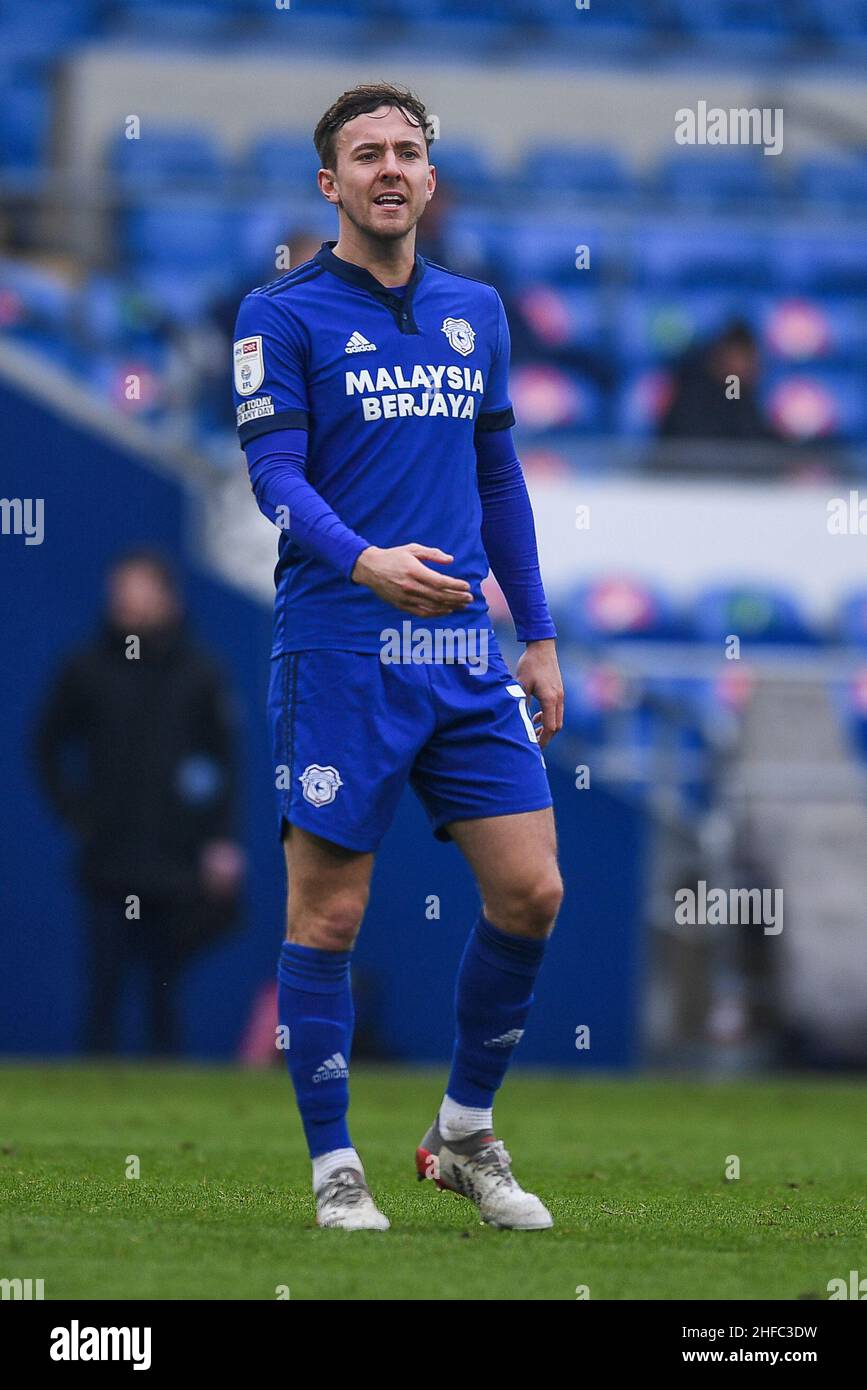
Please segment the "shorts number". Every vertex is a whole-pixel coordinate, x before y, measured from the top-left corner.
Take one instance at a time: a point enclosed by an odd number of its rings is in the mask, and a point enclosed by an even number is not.
[[[508,693],[518,700],[520,713],[529,736],[530,740],[534,745],[538,745],[537,733],[527,709],[527,698],[523,689],[520,684],[514,683],[506,687]]]

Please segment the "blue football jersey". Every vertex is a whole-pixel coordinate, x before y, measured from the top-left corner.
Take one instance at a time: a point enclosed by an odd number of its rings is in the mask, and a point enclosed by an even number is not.
[[[471,584],[474,599],[465,610],[437,618],[411,617],[414,627],[489,627],[481,585],[490,570],[480,536],[482,518],[474,442],[477,431],[503,429],[515,424],[507,383],[511,340],[502,301],[494,286],[457,274],[416,254],[413,275],[400,294],[383,286],[369,271],[336,257],[327,241],[313,259],[246,296],[239,309],[234,346],[234,393],[241,446],[269,431],[300,428],[308,431],[307,479],[343,522],[372,545],[386,548],[415,542],[440,548],[455,557],[452,565],[423,563]],[[273,655],[311,648],[380,651],[383,631],[401,623],[400,611],[292,542],[291,525],[280,534]]]

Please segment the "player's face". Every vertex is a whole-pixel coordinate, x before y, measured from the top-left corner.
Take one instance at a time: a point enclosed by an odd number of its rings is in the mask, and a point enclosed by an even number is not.
[[[384,106],[371,113],[358,116],[341,128],[336,139],[336,169],[330,184],[332,198],[351,222],[367,234],[391,240],[406,236],[416,225],[432,195],[435,184],[435,169],[429,164],[423,130],[407,118],[399,108]]]

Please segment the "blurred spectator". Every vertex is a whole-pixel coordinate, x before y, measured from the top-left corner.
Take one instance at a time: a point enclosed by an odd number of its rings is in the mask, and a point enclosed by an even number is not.
[[[113,1051],[117,1014],[128,966],[138,957],[147,965],[152,1051],[161,1056],[178,1051],[177,987],[182,967],[191,954],[235,926],[243,867],[242,853],[232,839],[234,736],[226,689],[210,658],[193,642],[184,621],[182,601],[170,568],[159,555],[142,549],[122,556],[108,574],[107,610],[103,629],[93,640],[67,658],[50,691],[38,725],[36,745],[40,782],[57,812],[81,841],[80,880],[87,901],[90,956],[85,1048],[90,1053]]]
[[[660,434],[661,438],[678,438],[753,441],[772,441],[779,438],[763,416],[758,399],[758,383],[761,372],[761,363],[757,341],[749,325],[745,321],[735,320],[716,337],[686,353],[675,372],[671,402],[661,421]],[[732,376],[738,378],[737,397],[728,387]]]

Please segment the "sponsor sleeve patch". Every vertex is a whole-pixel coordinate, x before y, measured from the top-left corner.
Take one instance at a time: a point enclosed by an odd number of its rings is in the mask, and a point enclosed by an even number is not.
[[[244,402],[236,407],[237,424],[239,428],[248,422],[269,416],[273,416],[275,413],[272,396],[267,395]]]
[[[234,342],[234,381],[237,392],[242,396],[251,396],[262,384],[265,376],[263,346],[263,340],[261,334],[251,337],[243,338]]]

